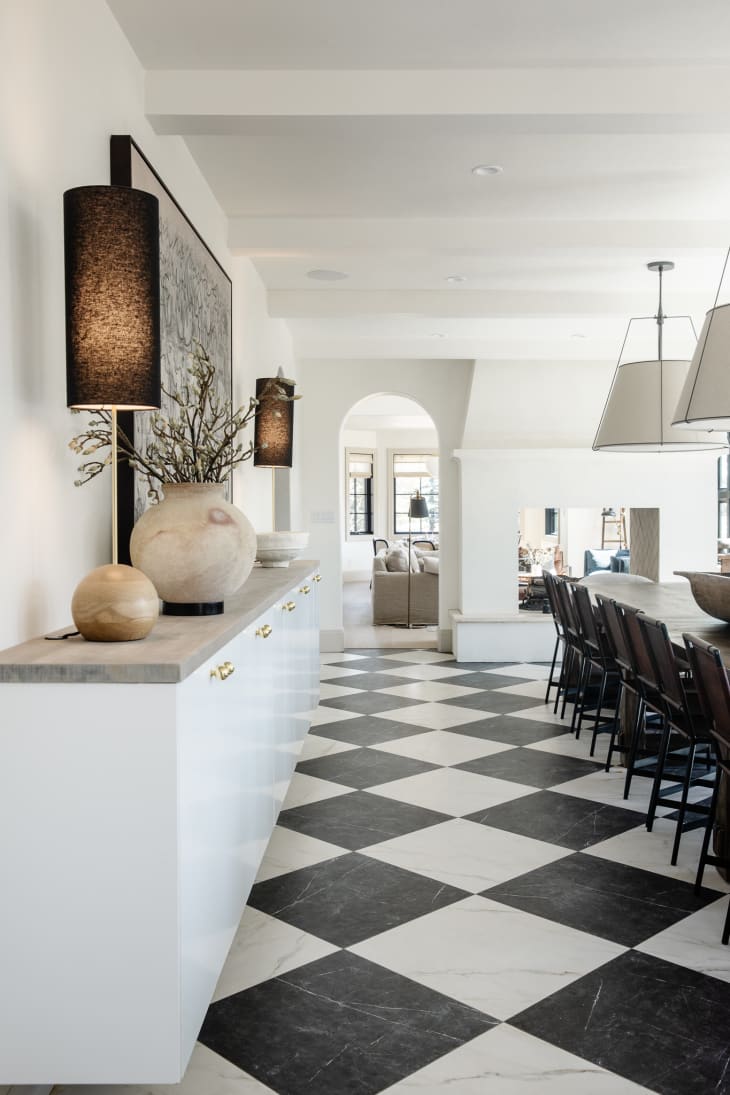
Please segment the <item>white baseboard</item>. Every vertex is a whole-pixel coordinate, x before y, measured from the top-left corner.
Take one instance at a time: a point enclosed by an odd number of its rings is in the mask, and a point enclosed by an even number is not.
[[[344,651],[344,629],[334,629],[330,630],[320,630],[320,653],[340,652]]]
[[[466,662],[507,662],[548,662],[552,659],[556,636],[551,616],[523,613],[520,617],[509,619],[470,618],[460,613],[452,613],[454,645],[453,649],[456,660]]]

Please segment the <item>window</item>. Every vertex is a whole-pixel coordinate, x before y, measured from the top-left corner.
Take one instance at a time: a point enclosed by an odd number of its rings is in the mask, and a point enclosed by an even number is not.
[[[717,482],[718,486],[718,523],[717,534],[719,539],[730,539],[730,454],[724,454],[718,458]]]
[[[347,537],[372,536],[373,532],[373,483],[374,453],[370,451],[358,451],[347,449],[346,454],[347,482],[347,522]]]
[[[393,531],[396,536],[408,535],[409,529],[409,502],[415,492],[419,491],[426,501],[429,513],[428,518],[414,519],[410,522],[412,534],[437,536],[439,532],[439,500],[438,455],[432,452],[403,453],[395,451],[392,455],[393,498]]]

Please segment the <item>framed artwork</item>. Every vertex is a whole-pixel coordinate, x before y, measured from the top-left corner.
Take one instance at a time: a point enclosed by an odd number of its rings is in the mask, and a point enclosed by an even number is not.
[[[232,399],[232,284],[227,274],[156,171],[129,135],[112,135],[110,141],[110,180],[113,185],[129,186],[155,194],[159,201],[160,234],[161,375],[163,388],[175,391],[188,366],[190,353],[195,342],[204,346],[217,370],[218,393],[222,399]],[[147,481],[126,465],[119,465],[119,562],[129,562],[129,538],[135,522],[148,506]],[[124,412],[119,415],[121,425],[139,447],[147,442],[151,412]],[[169,399],[162,393],[162,410],[169,410]],[[231,482],[229,477],[227,489],[230,498]]]

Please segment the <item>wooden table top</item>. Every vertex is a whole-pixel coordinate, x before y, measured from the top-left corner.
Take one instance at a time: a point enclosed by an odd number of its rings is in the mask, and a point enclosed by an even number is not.
[[[730,665],[730,625],[703,612],[696,603],[686,580],[656,583],[630,575],[614,573],[595,573],[582,581],[593,594],[598,593],[642,610],[665,623],[674,642],[683,645],[682,634],[687,631],[718,647],[726,664]]]

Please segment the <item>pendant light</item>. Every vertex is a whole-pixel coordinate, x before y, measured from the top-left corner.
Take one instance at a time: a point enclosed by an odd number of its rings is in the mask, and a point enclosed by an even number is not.
[[[717,302],[730,256],[730,249],[726,256],[713,307],[707,312],[685,383],[675,410],[673,425],[681,430],[730,431],[730,304],[718,306]]]
[[[667,320],[685,319],[691,324],[691,317],[669,317],[664,315],[662,301],[662,276],[675,268],[671,261],[656,261],[648,264],[647,269],[658,274],[659,284],[658,310],[654,317],[657,327],[657,359],[621,362],[622,356],[635,318],[630,319],[607,400],[593,445],[594,451],[627,452],[681,452],[725,448],[725,440],[697,428],[690,430],[674,427],[673,422],[674,411],[690,367],[689,360],[664,358],[663,335]]]

